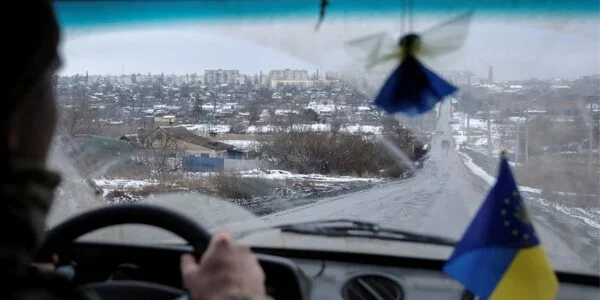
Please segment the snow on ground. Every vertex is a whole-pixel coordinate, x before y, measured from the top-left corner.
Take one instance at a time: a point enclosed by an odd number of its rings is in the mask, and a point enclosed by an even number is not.
[[[150,186],[158,184],[158,182],[153,180],[144,180],[124,179],[97,179],[93,180],[93,181],[97,187],[102,189],[103,193],[103,196],[107,196],[111,191],[119,190],[120,191],[127,190],[131,191],[136,190],[140,190],[146,186]]]
[[[94,181],[96,185],[102,188],[111,189],[120,189],[124,188],[131,189],[138,189],[143,187],[157,184],[157,182],[152,180],[144,180],[122,179],[96,179]]]
[[[230,132],[230,126],[228,125],[203,124],[202,124],[185,124],[177,126],[180,127],[184,127],[189,130],[196,133],[205,134],[211,132],[222,133],[226,133]]]
[[[488,142],[486,138],[478,138],[478,140],[477,138],[473,144],[476,146],[480,146],[487,145],[487,141]]]
[[[295,124],[291,127],[297,131],[320,132],[327,132],[331,130],[329,124]],[[281,132],[285,132],[289,131],[289,128],[284,128],[277,126],[269,125],[257,126],[253,125],[248,127],[246,131],[248,133],[262,133]]]
[[[299,174],[281,170],[269,170],[255,169],[253,170],[241,171],[233,174],[238,174],[242,177],[251,178],[258,178],[272,180],[283,180],[306,181],[326,183],[331,183],[354,182],[360,181],[365,182],[378,182],[383,180],[379,178],[365,178],[346,176],[327,176],[319,174]],[[144,187],[158,184],[158,182],[154,180],[139,180],[118,178],[120,179],[98,179],[94,180],[95,184],[106,191],[115,190],[136,190]],[[208,176],[218,175],[220,173],[208,172],[199,172],[195,173],[185,173],[186,177],[191,178],[196,178],[201,179]]]
[[[600,222],[598,221],[598,217],[600,214],[600,209],[596,208],[588,209],[568,207],[564,205],[557,203],[551,202],[541,198],[536,198],[537,202],[544,206],[553,208],[553,209],[561,212],[572,217],[579,219],[590,226],[597,228],[600,228]]]
[[[496,178],[487,173],[485,170],[473,162],[472,158],[462,152],[458,153],[463,157],[465,165],[468,167],[471,172],[482,179],[491,186],[496,183]],[[536,194],[541,194],[543,190],[539,189],[525,186],[519,186],[519,191]]]
[[[488,128],[487,120],[471,117],[470,116],[469,125],[469,146],[475,150],[486,154],[488,150],[488,138],[487,134]],[[490,130],[492,149],[499,149],[503,147],[507,147],[509,151],[514,147],[514,141],[510,140],[504,140],[502,145],[501,132],[506,129],[500,127],[499,125],[492,121],[490,124]],[[458,135],[461,142],[467,141],[467,118],[465,113],[461,112],[453,112],[453,119],[459,120],[460,122],[456,124],[452,124],[453,135]],[[454,138],[458,142],[457,137]]]
[[[571,217],[580,219],[587,224],[596,228],[600,228],[600,208],[590,208],[568,207],[561,204],[548,201],[538,197],[530,197],[543,206],[552,208]],[[463,158],[465,166],[474,174],[482,179],[491,186],[496,182],[496,178],[488,173],[474,162],[468,155],[460,150],[460,144],[466,141],[465,128],[461,124],[452,124],[453,131],[453,137],[456,142],[456,150]],[[473,150],[486,154],[487,138],[483,138],[472,135],[470,139]],[[526,193],[538,195],[542,193],[542,189],[524,186],[519,186],[519,190]],[[470,124],[471,128],[485,128],[487,131],[487,123],[482,120],[475,119],[471,119]],[[492,142],[494,149],[499,149],[499,136],[494,125],[492,125]],[[462,119],[463,114],[457,111],[452,117]],[[509,162],[510,166],[515,166],[514,162]]]
[[[460,148],[460,145],[465,142],[467,141],[467,136],[461,133],[456,133],[458,134],[453,134],[452,137],[454,138],[455,142],[455,150],[457,150],[457,152]]]
[[[487,122],[481,119],[471,118],[470,117],[469,123],[469,127],[473,129],[486,130],[487,130]]]
[[[229,133],[231,128],[229,125],[217,124],[182,124],[175,127],[184,127],[189,130],[198,134],[203,135],[212,132],[223,134],[224,133]],[[381,134],[383,130],[383,126],[351,124],[343,126],[339,131],[351,133],[360,133]],[[278,126],[268,125],[252,125],[247,128],[246,132],[250,134],[261,133],[284,132],[289,131],[289,128],[283,128]],[[294,124],[292,128],[298,131],[323,132],[328,132],[332,130],[329,124]]]
[[[462,152],[457,152],[463,157],[465,165],[465,166],[474,174],[484,180],[487,184],[492,185],[495,183],[496,179],[492,176],[488,174],[485,170],[474,163],[471,157],[470,157],[466,154]]]
[[[327,176],[319,174],[299,174],[281,170],[267,170],[253,169],[255,170],[241,171],[240,174],[243,177],[262,178],[276,180],[291,180],[306,181],[329,182],[341,182],[364,181],[372,182],[375,181],[382,181],[378,178],[364,178],[345,176]]]
[[[350,125],[346,126],[341,129],[342,132],[353,133],[362,133],[381,134],[383,131],[383,127],[381,126],[365,125],[360,125],[356,124],[354,125]]]
[[[261,143],[259,141],[251,140],[222,140],[221,142],[234,146],[241,149],[250,149],[254,148]]]
[[[340,130],[341,132],[354,133],[362,133],[381,134],[383,130],[383,126],[364,125],[354,124],[343,126]],[[320,132],[328,132],[332,130],[329,124],[295,124],[291,127],[297,131]],[[259,126],[253,125],[249,126],[246,132],[251,134],[256,133],[286,132],[289,131],[289,128],[282,128],[277,126],[269,125],[265,125]]]

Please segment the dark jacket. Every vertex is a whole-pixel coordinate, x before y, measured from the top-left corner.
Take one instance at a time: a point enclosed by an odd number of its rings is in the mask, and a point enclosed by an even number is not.
[[[45,226],[45,221],[52,203],[54,192],[60,181],[59,176],[40,167],[22,162],[4,163],[1,181],[2,185],[0,199],[0,299],[16,299],[21,300],[32,299],[47,300],[86,299],[98,299],[93,294],[75,286],[65,278],[53,273],[48,273],[32,266],[31,260],[43,238]]]

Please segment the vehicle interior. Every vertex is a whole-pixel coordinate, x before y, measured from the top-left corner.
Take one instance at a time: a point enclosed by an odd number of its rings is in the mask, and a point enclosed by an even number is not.
[[[179,259],[182,254],[189,253],[201,256],[210,238],[210,233],[200,224],[181,214],[160,206],[140,205],[120,205],[94,210],[77,216],[55,227],[50,231],[38,257],[38,261],[48,261],[50,254],[55,253],[62,259],[57,272],[64,272],[66,267],[74,283],[94,288],[104,299],[127,299],[135,297],[147,299],[172,299],[186,295],[182,287]],[[386,255],[367,254],[348,251],[326,251],[295,249],[277,249],[262,247],[252,247],[265,273],[267,292],[273,299],[477,299],[474,295],[441,271],[445,260]],[[73,241],[89,232],[110,226],[125,224],[141,224],[154,226],[171,232],[184,239],[188,244],[132,245],[93,241]],[[595,299],[598,293],[598,276],[556,272],[561,285],[557,299]],[[440,247],[453,247],[449,244]]]
[[[313,228],[313,224],[288,221],[291,225],[263,225],[255,227],[243,222],[233,227],[240,241],[247,242],[258,257],[266,276],[267,293],[274,299],[397,299],[479,299],[442,270],[458,239],[444,234],[427,234],[412,230],[392,230],[374,223],[357,221],[341,216],[318,224],[318,228]],[[179,261],[182,253],[191,253],[200,258],[218,225],[227,221],[206,222],[212,217],[224,217],[238,205],[224,199],[220,210],[197,204],[201,216],[197,217],[186,208],[177,207],[174,194],[158,202],[110,205],[95,204],[83,209],[76,205],[49,227],[45,241],[35,260],[40,262],[49,261],[52,254],[57,254],[60,260],[57,270],[76,284],[93,288],[104,299],[178,299],[187,295],[182,285]],[[206,0],[184,1],[66,1],[54,0],[63,27],[84,36],[106,27],[133,24],[148,24],[160,27],[162,23],[196,20],[215,22],[240,19],[244,22],[278,22],[282,19],[300,17],[310,20],[300,24],[312,24],[305,36],[287,37],[283,31],[257,33],[229,27],[220,32],[241,39],[251,34],[253,41],[307,60],[312,59],[310,41],[303,47],[296,46],[327,29],[329,18],[341,18],[350,23],[361,23],[363,18],[393,15],[392,7],[400,8],[401,1],[355,1],[351,0],[309,1],[292,0],[286,1],[216,1]],[[598,270],[594,273],[557,269],[555,273],[559,282],[558,299],[597,299],[600,292],[600,279]],[[537,11],[544,18],[544,4],[516,0],[522,7],[509,5],[502,1],[489,1],[490,7],[475,1],[428,1],[413,0],[415,6],[437,8],[436,12],[475,7],[492,15],[520,9]],[[134,240],[147,231],[132,231],[114,239],[94,238],[86,239],[81,237],[106,230],[132,224],[152,227],[168,233],[171,239],[163,239],[150,235],[141,244]],[[438,129],[431,145],[443,145],[435,150],[442,158],[448,156],[448,149],[454,152],[454,144],[450,145],[451,123],[459,122],[443,116],[444,127]],[[243,217],[232,213],[228,220],[261,219],[248,211]],[[558,11],[570,1],[550,1]],[[321,38],[314,47],[327,48]],[[330,36],[327,42],[332,43],[342,40]],[[580,9],[595,1],[582,1]],[[381,78],[373,74],[372,82],[381,82]],[[453,109],[445,105],[443,111]],[[330,10],[321,10],[329,5]]]

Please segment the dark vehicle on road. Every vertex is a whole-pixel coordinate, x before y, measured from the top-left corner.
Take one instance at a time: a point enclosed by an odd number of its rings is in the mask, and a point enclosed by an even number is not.
[[[451,145],[449,140],[445,139],[443,141],[442,139],[441,145],[444,152],[444,155],[448,155],[448,151],[450,147],[450,145]]]

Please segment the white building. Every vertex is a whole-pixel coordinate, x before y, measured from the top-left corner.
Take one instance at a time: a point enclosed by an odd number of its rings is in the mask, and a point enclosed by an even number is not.
[[[239,81],[240,75],[239,70],[225,70],[219,69],[217,70],[205,70],[204,79],[204,83],[210,86],[220,84],[234,84]]]
[[[271,81],[276,80],[308,80],[309,78],[308,72],[305,70],[296,70],[286,69],[284,70],[271,70],[269,74],[269,77]]]

